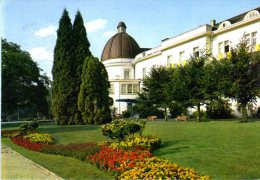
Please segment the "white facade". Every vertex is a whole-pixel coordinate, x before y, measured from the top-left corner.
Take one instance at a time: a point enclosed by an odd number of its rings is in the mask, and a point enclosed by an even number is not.
[[[214,57],[218,58],[225,57],[230,47],[233,47],[238,44],[240,39],[245,35],[248,39],[254,50],[260,51],[260,18],[259,7],[257,10],[253,10],[239,16],[239,20],[231,18],[230,21],[226,20],[216,25],[214,20],[210,25],[206,24],[172,38],[163,40],[160,46],[154,48],[143,52],[139,54],[133,59],[113,59],[103,62],[107,70],[112,87],[110,96],[114,99],[114,106],[118,109],[118,113],[120,114],[127,109],[127,102],[119,102],[115,100],[124,99],[136,99],[141,80],[148,74],[153,66],[169,66],[172,64],[184,64],[192,56],[200,55],[202,51],[211,52]],[[122,91],[122,84],[137,84],[136,90],[127,92]],[[126,70],[129,70],[129,77],[124,77],[127,75]],[[258,101],[258,106],[260,105],[260,101]]]

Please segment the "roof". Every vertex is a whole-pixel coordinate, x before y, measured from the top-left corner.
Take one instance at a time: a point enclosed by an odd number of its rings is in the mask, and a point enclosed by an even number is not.
[[[141,52],[141,50],[139,46],[135,40],[129,35],[125,32],[119,32],[111,38],[106,44],[103,50],[101,58],[101,61],[118,58],[132,58],[134,59],[137,54]],[[124,23],[122,22],[121,21],[118,25],[118,27],[126,27]]]
[[[260,12],[260,7],[256,8],[246,12],[233,17],[220,22],[217,24],[216,23],[216,28],[218,28],[218,27],[222,22],[227,21],[228,21],[232,24],[242,21],[247,13],[251,11],[256,10]]]

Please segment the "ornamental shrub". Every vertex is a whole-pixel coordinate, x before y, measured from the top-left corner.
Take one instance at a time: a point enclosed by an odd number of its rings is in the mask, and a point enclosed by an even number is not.
[[[171,164],[168,160],[164,160],[156,157],[149,157],[142,161],[138,161],[135,166],[131,169],[122,173],[119,177],[119,179],[125,179],[123,180],[132,179],[209,179],[209,177],[207,176],[201,176],[196,172],[193,169],[180,167],[176,164]]]
[[[36,130],[39,126],[38,121],[31,121],[30,123],[22,124],[19,126],[19,128],[22,134],[28,134],[28,131],[32,131]]]
[[[161,145],[161,140],[159,137],[155,136],[147,135],[133,134],[134,135],[130,135],[124,138],[124,140],[119,142],[112,142],[110,145],[110,147],[118,149],[119,148],[130,149],[134,150],[136,147],[148,149],[152,149],[150,150],[157,148]]]
[[[138,133],[140,133],[141,134],[145,126],[146,121],[140,121],[142,120],[137,121],[131,120],[114,120],[110,123],[106,124],[103,126],[102,127],[102,131],[103,135],[110,138],[114,140],[120,141],[124,139],[127,136],[131,134]]]
[[[58,145],[51,145],[43,147],[42,152],[50,154],[66,156],[73,157],[78,159],[82,161],[88,160],[87,157],[99,151],[100,149],[99,145],[96,143],[74,143],[76,144]]]
[[[32,142],[37,143],[47,144],[51,144],[55,143],[55,141],[53,137],[52,138],[49,134],[45,134],[35,133],[34,134],[30,134],[26,136],[24,136],[24,139],[27,139]]]

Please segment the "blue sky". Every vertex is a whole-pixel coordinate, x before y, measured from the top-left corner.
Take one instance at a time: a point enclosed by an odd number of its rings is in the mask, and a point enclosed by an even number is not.
[[[1,21],[0,28],[2,36],[8,40],[19,44],[23,50],[29,51],[32,57],[47,74],[50,78],[53,60],[53,52],[56,40],[56,32],[60,18],[64,8],[68,9],[72,24],[77,10],[81,11],[87,30],[87,35],[91,45],[90,49],[95,56],[100,58],[104,46],[111,36],[115,33],[118,22],[124,21],[127,27],[127,33],[134,37],[140,47],[147,47],[151,48],[160,45],[161,40],[170,37],[177,35],[203,24],[209,24],[212,18],[219,22],[260,6],[259,0],[76,0],[1,0]]]

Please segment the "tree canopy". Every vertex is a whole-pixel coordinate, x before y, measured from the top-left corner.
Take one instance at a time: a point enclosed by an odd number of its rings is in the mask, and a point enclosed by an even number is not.
[[[48,106],[46,98],[48,94],[47,88],[49,84],[49,78],[45,75],[40,75],[40,69],[37,64],[37,63],[33,61],[29,53],[25,51],[21,50],[20,46],[14,43],[8,41],[2,38],[2,102],[2,112],[5,118],[17,111],[20,106],[20,109],[25,108],[33,109],[32,111],[38,112],[45,116],[48,115]]]
[[[107,72],[104,66],[98,59],[93,57],[94,56],[90,56],[85,59],[82,76],[82,81],[79,94],[78,101],[78,107],[82,115],[85,124],[99,124],[106,123],[111,121],[111,115],[109,107],[109,94],[108,89],[110,85],[108,78]]]

